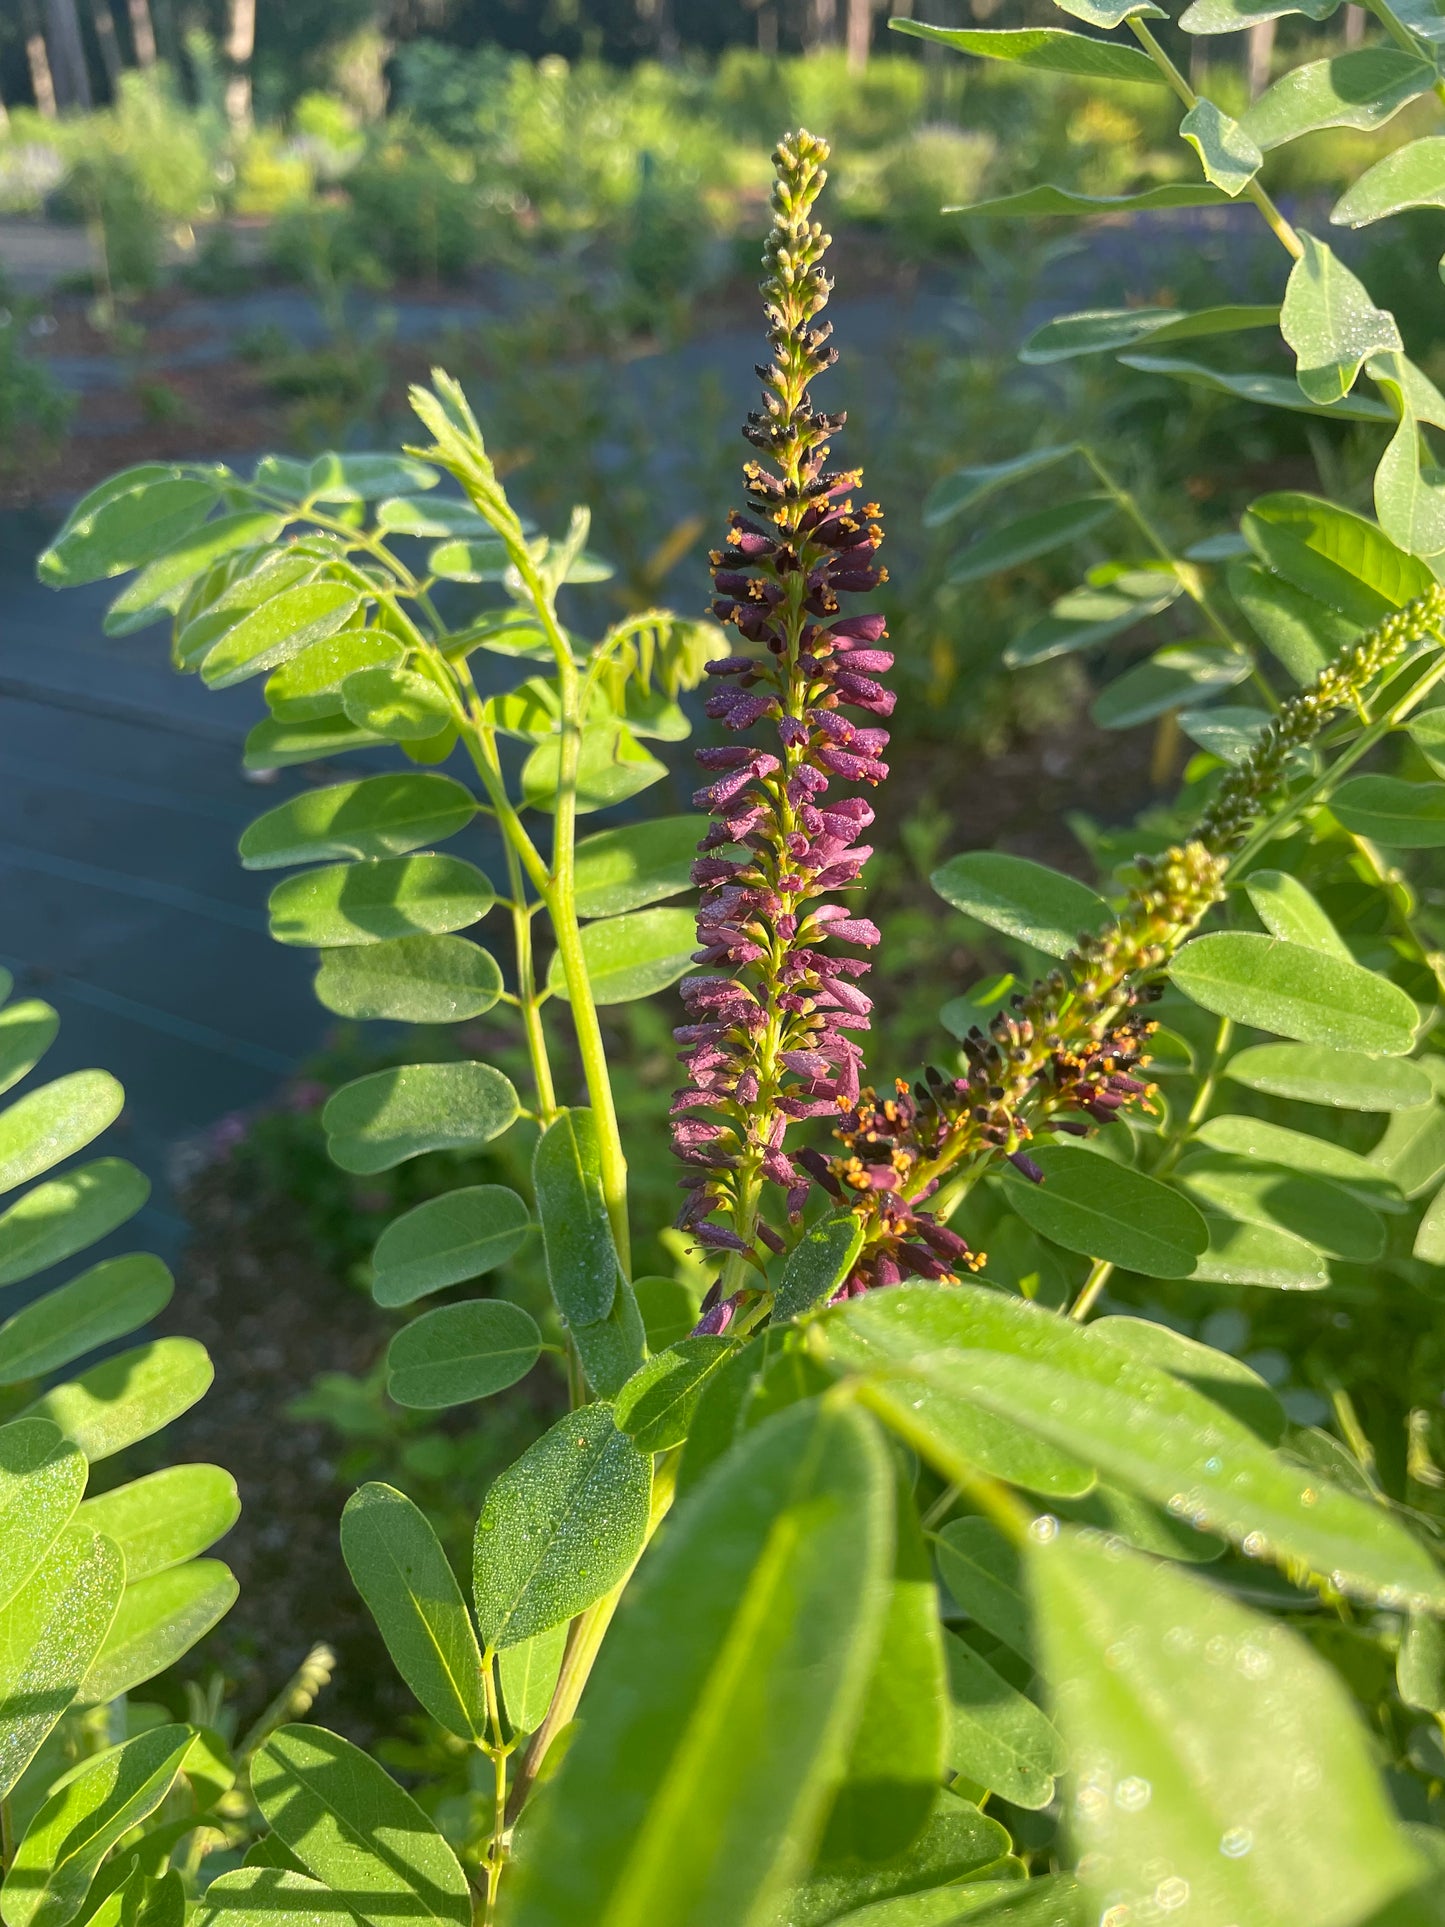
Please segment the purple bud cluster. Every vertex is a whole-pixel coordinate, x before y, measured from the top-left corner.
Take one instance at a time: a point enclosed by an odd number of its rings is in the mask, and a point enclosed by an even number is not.
[[[882,536],[876,504],[853,507],[860,474],[827,470],[828,441],[843,419],[813,412],[807,384],[835,360],[827,327],[813,324],[831,289],[819,262],[829,241],[808,215],[824,179],[825,145],[802,133],[781,143],[764,285],[774,363],[760,370],[765,402],[743,432],[772,462],[746,465],[747,512],[732,515],[725,548],[712,553],[716,616],[757,649],[707,665],[720,684],[706,710],[729,734],[755,733],[752,741],[702,749],[697,757],[708,777],[693,801],[713,818],[692,873],[699,889],[697,972],[682,981],[687,1022],[676,1032],[687,1081],[674,1097],[674,1149],[688,1168],[680,1222],[705,1244],[753,1259],[757,1240],[781,1250],[783,1240],[759,1213],[766,1185],[778,1189],[790,1217],[800,1212],[812,1179],[784,1141],[791,1124],[850,1113],[859,1099],[862,1052],[853,1034],[869,1027],[871,1002],[859,985],[869,966],[862,952],[880,939],[875,925],[832,897],[855,884],[871,850],[862,840],[874,813],[862,796],[834,796],[835,784],[876,786],[886,775],[883,726],[895,699],[878,679],[892,665],[881,614],[844,615],[842,598],[874,589],[887,578],[875,559]]]

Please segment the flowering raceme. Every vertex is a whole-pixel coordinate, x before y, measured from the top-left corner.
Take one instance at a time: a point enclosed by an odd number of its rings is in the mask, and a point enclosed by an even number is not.
[[[871,849],[860,840],[874,817],[862,796],[831,797],[833,783],[875,785],[885,777],[886,729],[843,712],[886,718],[895,699],[877,678],[892,665],[881,614],[844,615],[842,597],[871,590],[887,578],[874,559],[882,538],[877,505],[853,506],[859,471],[828,471],[829,441],[844,417],[814,412],[807,384],[836,360],[828,325],[816,322],[831,289],[820,262],[830,241],[809,215],[825,178],[826,144],[801,132],[780,144],[763,289],[774,361],[760,370],[765,402],[743,431],[766,459],[744,466],[749,511],[732,515],[726,548],[712,553],[716,616],[761,650],[708,664],[724,685],[707,702],[707,713],[731,732],[766,731],[765,741],[703,749],[697,757],[710,778],[693,800],[714,817],[693,872],[701,891],[695,973],[681,985],[688,1022],[676,1032],[689,1082],[674,1098],[674,1147],[690,1170],[682,1182],[689,1194],[679,1220],[703,1243],[754,1259],[756,1240],[780,1250],[780,1234],[759,1215],[765,1183],[779,1188],[790,1216],[799,1213],[812,1181],[783,1142],[791,1122],[849,1112],[860,1097],[860,1049],[851,1033],[867,1029],[872,1005],[860,986],[867,957],[834,951],[837,943],[865,951],[879,941],[876,926],[828,896],[855,883]]]

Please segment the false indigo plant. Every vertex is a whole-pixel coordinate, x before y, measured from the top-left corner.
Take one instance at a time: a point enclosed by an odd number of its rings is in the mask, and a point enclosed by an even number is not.
[[[56,585],[139,570],[106,618],[113,633],[169,619],[177,665],[219,688],[265,676],[252,768],[342,760],[342,781],[289,794],[244,834],[243,862],[288,871],[270,896],[276,938],[317,952],[321,1002],[356,1022],[504,1025],[525,1086],[459,1046],[337,1089],[322,1114],[334,1158],[355,1174],[508,1140],[512,1183],[461,1184],[389,1224],[373,1252],[374,1297],[407,1313],[387,1352],[391,1398],[427,1412],[491,1397],[554,1358],[567,1411],[477,1498],[470,1606],[429,1520],[399,1489],[364,1485],[341,1522],[346,1565],[449,1761],[468,1760],[465,1798],[406,1792],[368,1752],[299,1718],[262,1732],[224,1838],[245,1864],[140,1867],[210,1927],[299,1927],[324,1915],[492,1927],[914,1927],[925,1920],[1072,1927],[1174,1919],[1202,1927],[1400,1927],[1440,1916],[1444,1592],[1432,1282],[1445,1255],[1445,1075],[1432,1031],[1443,976],[1428,909],[1394,857],[1441,845],[1445,785],[1355,763],[1399,749],[1437,767],[1445,611],[1420,425],[1445,409],[1341,264],[1292,229],[1248,168],[1251,137],[1195,96],[1137,16],[1134,48],[1094,37],[1058,57],[1182,90],[1211,183],[1229,172],[1297,260],[1284,305],[1302,406],[1328,416],[1363,361],[1397,412],[1375,521],[1303,494],[1263,497],[1222,546],[1181,558],[1092,450],[1048,449],[948,480],[929,511],[938,524],[1034,474],[1084,460],[1129,532],[1125,554],[1087,583],[1093,614],[1055,610],[1017,640],[1016,661],[1190,611],[1212,640],[1159,651],[1149,683],[1201,750],[1163,835],[1099,888],[999,852],[963,852],[935,873],[939,894],[1010,946],[1014,972],[943,1013],[957,1049],[879,1091],[864,1068],[867,957],[880,935],[859,904],[891,702],[883,618],[845,605],[879,585],[880,514],[828,451],[842,424],[810,396],[828,366],[822,142],[800,133],[781,143],[763,288],[771,348],[741,511],[713,560],[717,628],[647,610],[586,640],[587,516],[549,540],[512,508],[461,389],[442,375],[413,398],[433,442],[410,453],[131,471],[83,501],[40,563]],[[652,1158],[614,1102],[606,1009],[682,982],[685,1077],[671,1127],[685,1176],[678,1276],[633,1276],[627,1150]],[[6,1847],[6,1927],[63,1927],[113,1905],[140,1809],[193,1741],[187,1728],[158,1766],[120,1747],[103,1771],[145,1787],[89,1828],[70,1780]],[[1372,1451],[1336,1355],[1380,1308],[1409,1328],[1420,1359],[1398,1450]],[[707,683],[702,817],[638,819],[578,839],[578,817],[626,802],[667,773],[645,744],[687,735],[680,695]],[[1272,1380],[1211,1341],[1274,1299]],[[1013,50],[1014,35],[924,29],[977,54]],[[1248,679],[1255,706],[1211,710],[1207,698]],[[496,910],[505,963],[470,934]],[[55,1423],[82,1424],[95,1402],[58,1397]],[[456,625],[440,585],[478,591]],[[1115,339],[1097,314],[1066,341]]]

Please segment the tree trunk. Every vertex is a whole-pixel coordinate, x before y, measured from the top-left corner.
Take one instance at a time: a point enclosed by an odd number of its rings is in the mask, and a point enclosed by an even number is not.
[[[57,102],[62,107],[77,107],[87,112],[93,105],[90,83],[75,0],[46,0],[47,37],[53,63]]]
[[[872,0],[848,0],[847,21],[847,46],[848,64],[851,71],[860,72],[865,69],[868,63],[872,36],[873,10]]]
[[[22,16],[26,51],[35,103],[38,110],[44,117],[55,118],[57,113],[56,94],[45,41],[33,0],[22,0]]]
[[[230,0],[225,52],[229,67],[225,98],[226,113],[233,129],[242,133],[250,127],[252,101],[251,68],[255,36],[256,0]]]
[[[154,67],[157,59],[157,45],[148,0],[128,0],[129,15],[137,65],[144,69]]]
[[[1353,4],[1353,1],[1344,8],[1344,42],[1347,49],[1356,49],[1363,43],[1366,23],[1366,11],[1362,5]]]
[[[1258,97],[1269,84],[1277,22],[1272,19],[1252,26],[1247,33],[1246,68],[1249,95],[1252,100]]]
[[[805,15],[804,44],[804,53],[812,53],[827,45],[835,44],[837,36],[837,0],[809,0]]]
[[[91,16],[112,96],[118,95],[122,70],[122,63],[110,0],[90,0]]]

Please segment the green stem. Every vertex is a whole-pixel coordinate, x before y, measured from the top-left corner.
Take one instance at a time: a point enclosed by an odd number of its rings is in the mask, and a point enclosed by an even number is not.
[[[1170,1139],[1159,1164],[1155,1167],[1153,1175],[1161,1178],[1174,1168],[1193,1134],[1206,1115],[1214,1095],[1223,1061],[1233,1035],[1233,1021],[1227,1017],[1221,1019],[1216,1034],[1211,1061],[1201,1081],[1190,1109],[1178,1133]]]
[[[1441,993],[1445,996],[1445,953],[1429,946],[1416,928],[1408,906],[1409,886],[1404,873],[1387,865],[1381,853],[1372,841],[1356,833],[1350,833],[1350,840],[1381,891],[1390,917],[1398,933],[1414,947],[1423,963],[1431,972]]]
[[[1133,17],[1127,24],[1186,108],[1192,110],[1198,103],[1199,97],[1142,20]],[[1243,190],[1244,197],[1252,201],[1280,243],[1296,259],[1303,258],[1303,246],[1295,231],[1257,179],[1252,179]]]
[[[517,1000],[523,1023],[532,1070],[538,1110],[544,1127],[552,1121],[558,1110],[539,998],[536,987],[533,945],[532,907],[525,902],[525,881],[520,860],[510,841],[504,838],[505,859],[507,863],[518,988]]]
[[[1068,1314],[1071,1320],[1082,1322],[1088,1317],[1114,1270],[1113,1262],[1096,1259],[1085,1282]]]
[[[1236,650],[1244,647],[1217,610],[1210,595],[1195,570],[1177,561],[1170,547],[1141,508],[1131,492],[1121,484],[1087,444],[1079,444],[1080,452],[1121,513],[1132,522],[1145,542],[1175,577],[1218,639]]]
[[[507,1790],[507,1761],[510,1750],[503,1740],[494,1656],[490,1651],[483,1656],[483,1681],[491,1742],[483,1745],[483,1750],[492,1761],[494,1772],[492,1833],[484,1866],[486,1889],[484,1920],[485,1927],[493,1927],[506,1855],[505,1847]]]

